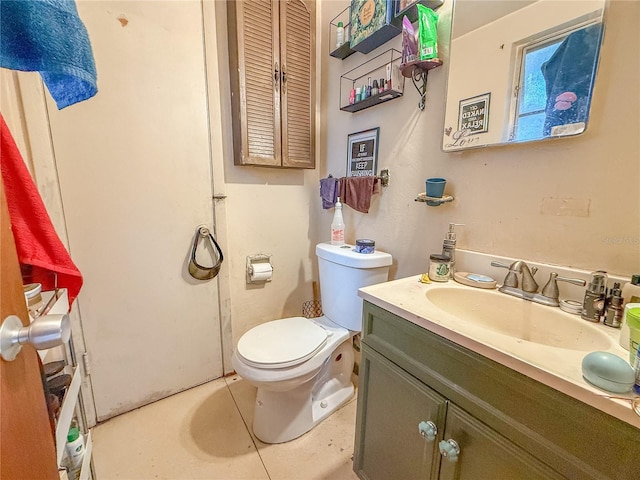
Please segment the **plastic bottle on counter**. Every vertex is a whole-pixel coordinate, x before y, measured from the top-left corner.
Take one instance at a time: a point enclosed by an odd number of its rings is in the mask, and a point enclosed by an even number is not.
[[[640,303],[640,274],[635,274],[631,276],[631,281],[625,284],[622,289],[623,306],[629,303]]]
[[[345,226],[342,214],[342,205],[340,201],[340,197],[338,197],[335,206],[334,217],[331,226],[331,244],[340,246],[345,244],[344,236],[344,232]]]

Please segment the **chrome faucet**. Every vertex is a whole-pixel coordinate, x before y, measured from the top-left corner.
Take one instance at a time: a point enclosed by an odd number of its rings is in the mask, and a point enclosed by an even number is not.
[[[500,292],[545,305],[550,306],[559,306],[559,293],[557,281],[563,281],[577,285],[584,286],[586,282],[582,279],[561,277],[555,272],[551,272],[549,280],[540,293],[538,293],[539,286],[535,280],[534,276],[538,269],[535,267],[530,268],[524,261],[518,260],[509,265],[494,261],[490,263],[493,266],[508,269],[509,271],[505,277],[503,284],[499,289]],[[521,277],[521,282],[518,278],[519,273]]]
[[[537,267],[532,267],[530,270],[529,267],[525,262],[520,260],[513,263],[510,268],[510,271],[517,272],[521,274],[522,281],[520,287],[524,292],[533,293],[537,293],[539,287],[537,283],[534,278],[534,276],[537,271]]]
[[[505,291],[501,289],[507,287],[521,290],[528,293],[537,293],[539,287],[534,278],[534,276],[537,271],[537,267],[532,267],[530,270],[528,265],[522,260],[514,261],[510,266],[495,261],[491,262],[492,266],[503,268],[507,268],[509,271],[500,290]],[[519,282],[517,274],[521,274],[521,282]]]

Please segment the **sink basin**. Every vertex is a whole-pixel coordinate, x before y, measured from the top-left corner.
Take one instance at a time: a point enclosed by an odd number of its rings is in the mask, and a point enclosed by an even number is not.
[[[556,308],[539,305],[532,302],[520,299],[492,290],[478,290],[463,288],[442,287],[431,289],[426,292],[426,297],[434,306],[464,322],[469,322],[476,326],[529,342],[572,350],[587,351],[605,350],[611,347],[611,340],[595,326],[577,316],[565,313]]]

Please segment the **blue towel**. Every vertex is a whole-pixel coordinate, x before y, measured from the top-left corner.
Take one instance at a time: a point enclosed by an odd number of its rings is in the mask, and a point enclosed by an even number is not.
[[[97,93],[96,76],[96,68],[87,31],[78,14],[75,2],[71,0],[0,0],[0,67],[23,71],[38,71],[59,109],[90,98]]]

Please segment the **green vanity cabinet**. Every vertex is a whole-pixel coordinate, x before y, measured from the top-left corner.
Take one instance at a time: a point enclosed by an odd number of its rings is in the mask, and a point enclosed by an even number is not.
[[[359,444],[354,461],[358,466],[356,470],[361,478],[371,480],[387,480],[392,479],[415,480],[432,478],[438,471],[440,456],[437,443],[442,439],[442,433],[433,432],[433,438],[428,438],[429,432],[425,431],[443,424],[446,412],[446,399],[435,392],[375,352],[364,346],[360,374],[359,387],[366,395],[359,398],[359,427],[357,431],[361,433]],[[423,426],[424,436],[418,429]],[[366,410],[366,415],[360,416]]]
[[[386,480],[437,479],[442,480],[581,479],[637,479],[638,454],[640,446],[640,430],[498,363],[365,301],[354,460],[354,470],[362,480]]]

